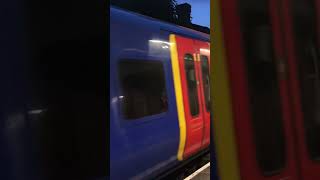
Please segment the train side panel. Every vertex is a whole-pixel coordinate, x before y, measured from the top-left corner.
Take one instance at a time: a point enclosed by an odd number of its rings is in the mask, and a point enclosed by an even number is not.
[[[126,13],[111,9],[111,29],[110,33],[111,41],[110,74],[110,137],[111,179],[126,179],[130,178],[143,179],[149,178],[171,167],[177,163],[177,153],[179,142],[179,127],[176,106],[170,59],[170,49],[168,45],[169,34],[165,32],[160,32],[159,28],[151,27],[146,27],[147,22],[143,19],[137,19]]]
[[[204,134],[203,132],[202,148],[207,148],[210,144],[210,123],[211,113],[210,106],[211,108],[210,89],[210,44],[211,43],[202,41],[196,40],[194,40],[194,42],[198,56],[199,74],[200,74],[199,81],[201,85],[201,94],[203,101],[202,105],[204,122],[204,130],[203,128]]]
[[[208,147],[210,140],[210,110],[209,106],[210,102],[209,87],[209,60],[210,52],[208,43],[192,38],[185,37],[180,35],[172,35],[173,39],[172,43],[176,44],[177,56],[172,58],[172,62],[177,61],[179,65],[177,67],[180,71],[179,75],[181,87],[181,92],[183,99],[176,101],[183,101],[183,103],[177,105],[183,106],[184,111],[182,127],[181,131],[186,134],[181,134],[186,136],[185,141],[185,145],[183,155],[183,159],[186,159],[200,151],[202,149]],[[180,161],[182,158],[178,157]],[[179,95],[179,92],[175,93]],[[181,139],[182,142],[185,139]]]
[[[207,147],[210,142],[208,135],[210,122],[209,123],[210,113],[206,112],[209,117],[200,117],[201,120],[197,124],[180,117],[186,113],[185,109],[181,108],[186,102],[188,91],[186,87],[179,90],[178,86],[183,86],[182,79],[176,77],[177,70],[185,74],[178,62],[179,47],[184,46],[180,41],[172,43],[171,38],[177,34],[190,42],[189,46],[197,69],[196,75],[198,82],[197,92],[199,100],[199,113],[204,114],[204,87],[200,68],[201,54],[209,56],[210,52],[203,43],[209,41],[209,36],[196,31],[162,22],[151,18],[117,9],[111,7],[111,28],[110,82],[110,137],[111,179],[150,179],[174,167],[190,157],[197,154],[200,150]],[[187,133],[186,126],[197,125],[199,133],[193,144],[197,146],[194,150],[185,147]],[[194,39],[202,40],[198,46]],[[207,50],[204,54],[200,52],[203,47]],[[184,94],[183,98],[177,98]]]

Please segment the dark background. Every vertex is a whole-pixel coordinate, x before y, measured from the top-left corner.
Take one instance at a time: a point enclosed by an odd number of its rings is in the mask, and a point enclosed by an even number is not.
[[[108,116],[108,82],[107,78],[108,68],[108,9],[107,2],[102,0],[90,1],[62,0],[54,1],[26,0],[8,0],[0,2],[0,110],[0,179],[97,179],[108,175]]]

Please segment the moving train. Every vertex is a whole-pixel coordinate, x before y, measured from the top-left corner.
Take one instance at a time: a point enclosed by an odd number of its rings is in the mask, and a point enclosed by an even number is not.
[[[110,179],[142,179],[159,178],[163,174],[176,168],[193,159],[209,152],[210,138],[210,82],[209,78],[210,66],[210,52],[209,35],[186,28],[164,22],[138,14],[122,10],[116,7],[110,7],[110,14]]]
[[[220,119],[213,122],[213,130],[220,180],[320,180],[320,75],[319,71],[320,65],[320,1],[312,0],[213,0],[211,5],[212,23],[215,32],[211,39],[215,51],[212,55],[212,69],[214,73],[211,79],[213,83],[212,97],[215,110],[213,119]]]

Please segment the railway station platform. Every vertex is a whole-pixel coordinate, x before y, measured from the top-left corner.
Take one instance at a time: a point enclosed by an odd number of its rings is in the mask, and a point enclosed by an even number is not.
[[[196,171],[184,179],[185,180],[210,180],[210,162],[206,164]]]

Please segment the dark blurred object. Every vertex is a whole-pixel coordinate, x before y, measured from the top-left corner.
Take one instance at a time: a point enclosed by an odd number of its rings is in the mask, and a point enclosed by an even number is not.
[[[178,20],[180,23],[189,24],[191,23],[191,5],[187,3],[182,3],[184,4],[177,5],[176,8],[177,13],[178,17]]]
[[[32,0],[27,2],[18,0],[0,2],[1,19],[0,47],[0,100],[0,179],[8,180],[73,179],[93,179],[107,176],[107,131],[106,74],[106,24],[106,14],[104,1],[91,2],[75,1],[46,1]]]

